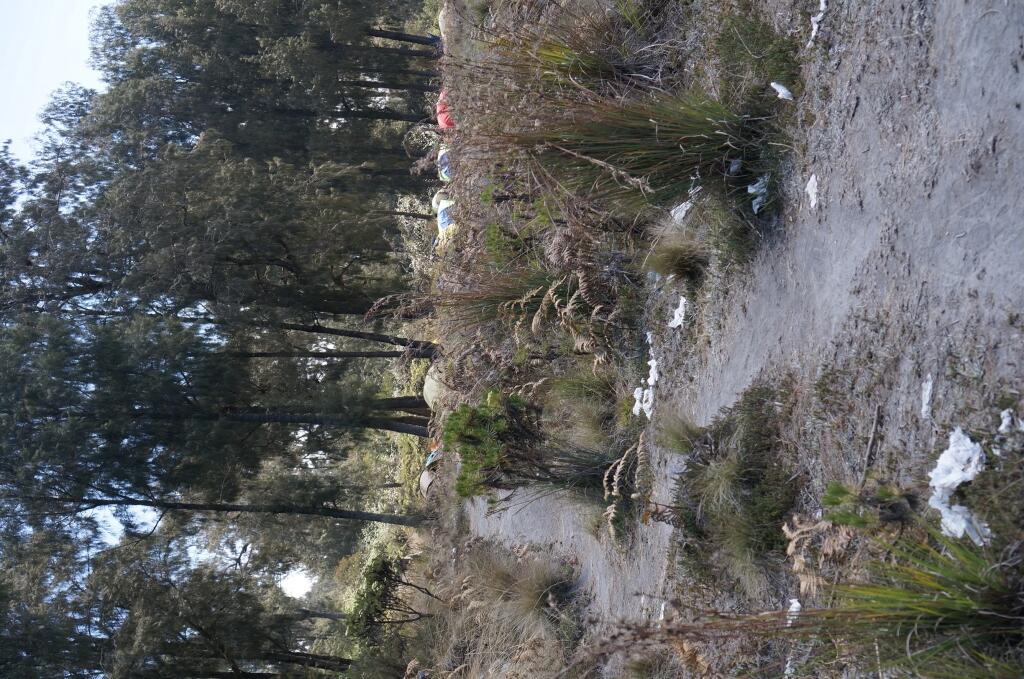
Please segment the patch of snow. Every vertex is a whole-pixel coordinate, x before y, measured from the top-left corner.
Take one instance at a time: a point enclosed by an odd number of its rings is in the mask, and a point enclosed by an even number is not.
[[[300,599],[306,596],[312,589],[315,579],[310,572],[303,568],[294,568],[278,581],[278,585],[285,594],[290,597]]]
[[[794,101],[794,97],[791,91],[785,86],[773,80],[770,85],[777,94],[778,98],[783,100]]]
[[[673,317],[668,324],[668,328],[680,328],[684,324],[688,305],[688,300],[681,294],[678,307],[675,309]]]
[[[921,386],[921,419],[928,419],[930,415],[930,411],[933,386],[933,376],[929,373],[926,377]]]
[[[739,173],[742,167],[742,160],[738,159],[735,159],[731,161],[727,171],[727,175],[735,175]]]
[[[818,201],[818,182],[816,174],[812,174],[807,183],[805,191],[808,196],[811,209],[816,208]]]
[[[972,441],[958,426],[950,435],[948,448],[940,455],[935,467],[929,474],[932,495],[929,500],[929,506],[939,511],[942,517],[942,531],[947,536],[959,538],[967,535],[974,543],[982,546],[992,534],[987,525],[973,516],[967,508],[960,505],[950,505],[951,497],[960,484],[973,480],[982,470],[985,463],[985,455],[980,445]]]
[[[654,357],[648,361],[649,369],[649,375],[647,379],[647,384],[653,387],[656,383],[659,378],[657,367],[657,361]]]
[[[810,18],[811,24],[811,34],[806,47],[810,48],[818,34],[821,21],[823,20],[827,7],[827,0],[820,0],[819,9],[818,14],[814,15]]]

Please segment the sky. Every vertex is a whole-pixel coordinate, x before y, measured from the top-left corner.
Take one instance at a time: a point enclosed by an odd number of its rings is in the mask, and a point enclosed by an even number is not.
[[[93,88],[101,86],[98,74],[89,67],[89,16],[92,9],[110,2],[110,0],[0,0],[0,111],[0,143],[9,138],[12,142],[12,151],[24,162],[32,157],[33,137],[41,130],[38,117],[52,93],[68,80]]]

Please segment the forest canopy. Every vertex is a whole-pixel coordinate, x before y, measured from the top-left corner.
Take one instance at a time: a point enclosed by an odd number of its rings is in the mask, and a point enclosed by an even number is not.
[[[402,140],[411,125],[430,122],[426,97],[435,89],[434,38],[403,32],[420,7],[414,3],[304,0],[119,0],[99,10],[92,28],[93,62],[106,83],[101,92],[69,84],[54,95],[44,114],[37,156],[27,166],[0,148],[0,536],[0,675],[7,677],[299,677],[346,671],[350,658],[312,650],[316,635],[339,633],[341,613],[301,608],[275,584],[295,567],[317,570],[351,552],[368,523],[414,525],[420,521],[386,492],[397,485],[380,458],[381,430],[426,437],[429,411],[420,396],[394,396],[384,383],[386,359],[406,361],[433,356],[432,343],[397,335],[387,320],[388,300],[408,287],[399,233],[399,202],[430,188],[409,169],[422,150],[407,149]]]

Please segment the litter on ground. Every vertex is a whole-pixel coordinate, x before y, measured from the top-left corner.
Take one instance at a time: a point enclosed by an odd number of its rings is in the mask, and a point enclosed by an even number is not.
[[[801,601],[795,598],[791,598],[789,601],[789,606],[786,619],[786,626],[790,627],[796,619],[802,609]]]
[[[818,14],[814,15],[810,18],[811,24],[811,34],[806,47],[810,48],[818,34],[821,21],[823,20],[827,7],[827,0],[820,0],[819,10]]]
[[[933,387],[933,379],[931,374],[929,373],[923,382],[921,388],[921,419],[927,419],[930,415],[931,402]]]
[[[673,208],[670,212],[670,215],[674,221],[681,222],[686,216],[689,211],[693,206],[693,200],[687,200]]]
[[[752,202],[752,209],[754,214],[758,214],[760,210],[763,206],[767,199],[769,177],[768,173],[760,176],[756,182],[747,186],[747,190],[748,194],[756,196]]]
[[[674,310],[673,318],[668,322],[668,327],[673,329],[682,327],[685,321],[688,304],[688,300],[684,296],[680,296],[678,307]]]
[[[807,183],[805,189],[806,194],[808,195],[810,207],[812,208],[816,208],[818,201],[818,182],[816,174],[812,174]]]
[[[441,145],[438,151],[437,162],[438,176],[441,181],[450,182],[452,178],[451,169],[451,155],[449,147],[445,145]]]
[[[452,214],[451,209],[455,204],[444,191],[438,191],[434,196],[432,200],[432,206],[437,215],[438,241],[440,243],[445,241],[455,229],[454,218]]]
[[[436,105],[436,111],[437,125],[439,129],[444,130],[455,129],[456,125],[449,106],[447,102],[447,90],[442,90]]]
[[[632,411],[634,416],[639,416],[640,412],[644,413],[649,420],[652,417],[654,404],[654,387],[659,378],[657,359],[652,357],[648,362],[649,372],[646,382],[646,387],[642,386],[635,389],[633,394],[635,401]],[[647,342],[650,346],[653,338],[652,333],[647,332]]]
[[[961,505],[949,503],[953,494],[961,484],[972,480],[984,469],[985,455],[980,445],[969,438],[958,426],[950,435],[948,448],[940,455],[935,467],[929,474],[932,495],[929,500],[929,506],[939,511],[942,517],[942,532],[947,536],[959,538],[967,535],[975,544],[983,545],[992,533],[986,524],[973,516],[969,509]]]
[[[1015,413],[1013,409],[1005,409],[1000,413],[1001,423],[998,429],[998,433],[1004,435],[1008,435],[1013,432],[1015,427],[1020,431],[1024,432],[1024,420],[1015,418]]]
[[[794,101],[794,97],[791,91],[785,86],[777,82],[773,81],[769,84],[775,91],[779,99]]]

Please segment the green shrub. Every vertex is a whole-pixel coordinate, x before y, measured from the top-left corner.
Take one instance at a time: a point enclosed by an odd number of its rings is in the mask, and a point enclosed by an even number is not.
[[[571,488],[601,488],[604,473],[615,458],[614,454],[600,448],[590,448],[557,438],[544,435],[540,419],[540,410],[516,396],[503,396],[492,390],[483,403],[475,406],[465,405],[459,407],[446,422],[443,438],[446,445],[459,452],[463,464],[455,486],[459,495],[466,497],[479,494],[490,488],[509,488],[531,483],[548,483]]]
[[[445,446],[458,451],[462,464],[456,484],[456,491],[462,498],[480,494],[501,467],[501,457],[509,429],[508,414],[499,397],[492,392],[485,403],[478,406],[461,405],[448,416],[442,437]],[[509,406],[516,407],[510,400]]]

